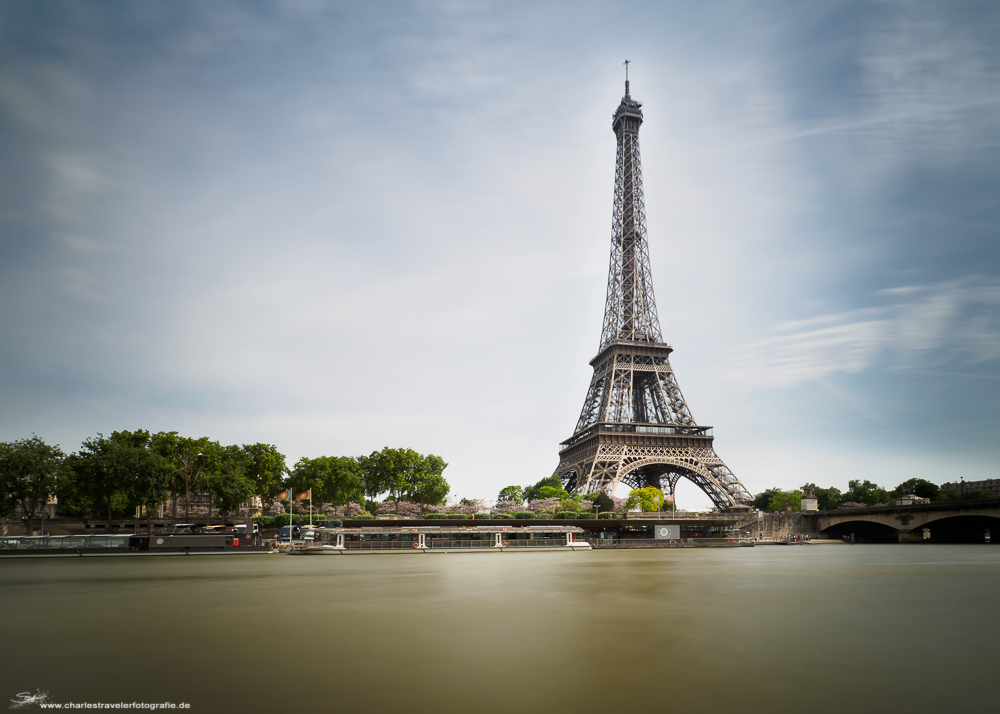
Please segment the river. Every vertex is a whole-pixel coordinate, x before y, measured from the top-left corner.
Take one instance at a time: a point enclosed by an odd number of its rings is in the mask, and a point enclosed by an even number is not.
[[[185,702],[198,712],[720,712],[995,711],[1000,705],[996,652],[1000,637],[1000,548],[983,545],[830,545],[721,549],[434,555],[417,554],[350,557],[228,556],[0,560],[0,603],[3,614],[2,701],[22,692],[45,692],[50,702]]]

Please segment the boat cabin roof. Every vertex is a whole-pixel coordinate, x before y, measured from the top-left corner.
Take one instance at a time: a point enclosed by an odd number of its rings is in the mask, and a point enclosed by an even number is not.
[[[574,526],[553,525],[545,526],[472,526],[447,525],[443,526],[384,527],[375,526],[352,528],[337,528],[313,527],[314,531],[328,533],[363,534],[390,533],[491,533],[580,533],[585,532],[582,528]]]

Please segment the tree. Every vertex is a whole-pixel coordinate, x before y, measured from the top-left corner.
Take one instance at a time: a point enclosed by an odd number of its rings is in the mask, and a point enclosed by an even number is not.
[[[255,484],[246,474],[250,461],[243,448],[235,445],[224,447],[215,446],[207,452],[211,463],[204,479],[204,486],[219,511],[223,525],[228,514],[236,511],[253,496]],[[211,514],[211,501],[209,512]]]
[[[296,464],[289,477],[289,486],[298,493],[312,488],[314,497],[321,503],[328,503],[334,506],[340,506],[348,503],[361,501],[365,493],[365,484],[356,459],[349,457],[336,457],[322,456],[311,459],[303,456]]]
[[[652,486],[648,486],[641,489],[633,489],[630,493],[625,505],[625,510],[630,510],[637,507],[642,511],[659,511],[664,501],[662,490]]]
[[[425,457],[410,449],[392,449],[385,447],[380,451],[372,452],[369,456],[359,458],[358,463],[363,478],[365,495],[372,501],[381,494],[388,493],[390,499],[397,505],[404,500],[425,503],[442,503],[450,488],[442,474],[447,465],[439,456],[431,455]]]
[[[34,517],[37,510],[45,507],[50,497],[57,491],[65,457],[59,446],[50,446],[34,434],[30,439],[24,439],[0,444],[0,480],[4,494],[4,510],[10,514],[19,505],[26,513],[26,533],[32,535]]]
[[[245,476],[253,483],[253,494],[259,498],[263,509],[267,509],[275,500],[278,493],[282,490],[284,478],[287,472],[285,456],[279,452],[275,446],[261,443],[256,443],[242,446],[246,459]]]
[[[448,509],[450,513],[470,515],[485,512],[487,508],[485,501],[478,499],[461,498],[459,503],[453,506]]]
[[[496,513],[513,513],[522,510],[523,507],[521,503],[516,501],[498,501],[492,510]]]
[[[172,470],[168,461],[152,449],[153,444],[151,434],[145,430],[138,430],[134,432],[125,431],[112,433],[112,438],[131,452],[132,466],[131,482],[126,487],[126,498],[131,506],[145,508],[147,533],[152,533],[151,519],[153,511],[168,498]]]
[[[197,491],[201,486],[201,482],[210,464],[209,455],[213,446],[219,445],[205,437],[198,438],[180,437],[177,432],[161,432],[153,436],[154,449],[168,460],[172,466],[174,482],[173,491],[174,495],[172,511],[172,517],[176,517],[178,489],[183,489],[184,497],[184,518],[188,521],[190,510],[190,496],[192,491]]]
[[[506,502],[523,503],[524,499],[524,489],[519,486],[507,486],[500,491],[497,497],[497,502]]]
[[[599,493],[589,494],[584,497],[589,500],[598,508],[598,512],[610,512],[614,510],[615,505],[613,500],[606,494],[600,491]]]
[[[773,511],[787,511],[789,510],[797,512],[801,510],[801,505],[802,491],[794,490],[796,491],[778,491],[772,494],[771,499],[769,503],[768,510]]]
[[[780,494],[782,490],[775,488],[771,488],[760,493],[755,496],[752,502],[753,507],[761,511],[771,511],[771,500],[776,494]]]
[[[443,477],[443,470],[449,465],[440,457],[432,454],[421,458],[420,468],[415,471],[407,474],[408,489],[406,493],[406,499],[412,502],[429,505],[443,505],[451,487]]]
[[[875,484],[869,481],[850,480],[849,483],[849,488],[842,498],[845,502],[849,501],[853,502],[862,503],[871,506],[882,503],[887,503],[891,502],[892,498],[886,490]]]
[[[541,498],[540,489],[544,487],[562,488],[562,484],[561,479],[557,476],[553,475],[542,479],[532,486],[525,487],[523,494],[524,501],[533,501]]]
[[[938,500],[938,495],[941,489],[938,485],[923,479],[917,478],[911,478],[901,483],[894,489],[890,495],[894,498],[907,494],[912,494],[919,497],[928,499],[932,501]]]
[[[561,487],[543,486],[538,489],[538,497],[543,499],[550,498],[568,499],[569,495],[567,491]]]
[[[360,457],[358,461],[364,484],[364,492],[368,501],[372,501],[376,510],[379,504],[373,502],[378,496],[387,492],[397,492],[403,488],[403,482],[398,456],[395,450],[385,446],[382,451],[373,451],[370,455]]]
[[[979,490],[969,490],[962,496],[962,500],[981,500],[994,498],[993,494],[990,492]]]
[[[140,502],[149,503],[165,492],[168,469],[159,456],[144,446],[143,441],[149,442],[148,432],[139,431],[135,432],[114,432],[110,438],[99,433],[96,438],[89,438],[83,442],[80,450],[67,459],[75,485],[74,492],[88,501],[91,509],[106,508],[107,526],[109,531],[115,510],[120,510]]]
[[[528,502],[527,508],[528,510],[537,514],[544,513],[554,513],[561,505],[563,499],[552,497],[554,498],[536,499]]]
[[[3,466],[0,465],[0,517],[7,518],[13,517],[17,512],[18,502],[14,495],[10,489],[3,474]],[[3,462],[5,451],[8,446],[8,443],[0,443],[0,464]]]

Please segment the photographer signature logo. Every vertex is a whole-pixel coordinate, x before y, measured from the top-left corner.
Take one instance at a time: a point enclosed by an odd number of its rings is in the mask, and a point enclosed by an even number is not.
[[[36,690],[34,694],[27,692],[18,693],[12,701],[10,709],[20,709],[33,704],[40,704],[46,702],[49,696],[47,691]]]

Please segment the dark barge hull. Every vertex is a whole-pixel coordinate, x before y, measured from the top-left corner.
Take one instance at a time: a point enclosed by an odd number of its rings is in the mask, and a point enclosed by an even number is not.
[[[159,556],[264,554],[274,552],[270,545],[252,544],[236,535],[228,534],[193,535],[159,535],[128,536],[126,546],[123,538],[117,538],[121,545],[94,547],[83,545],[60,547],[61,537],[32,537],[26,547],[0,548],[0,559],[88,557],[128,557]]]

